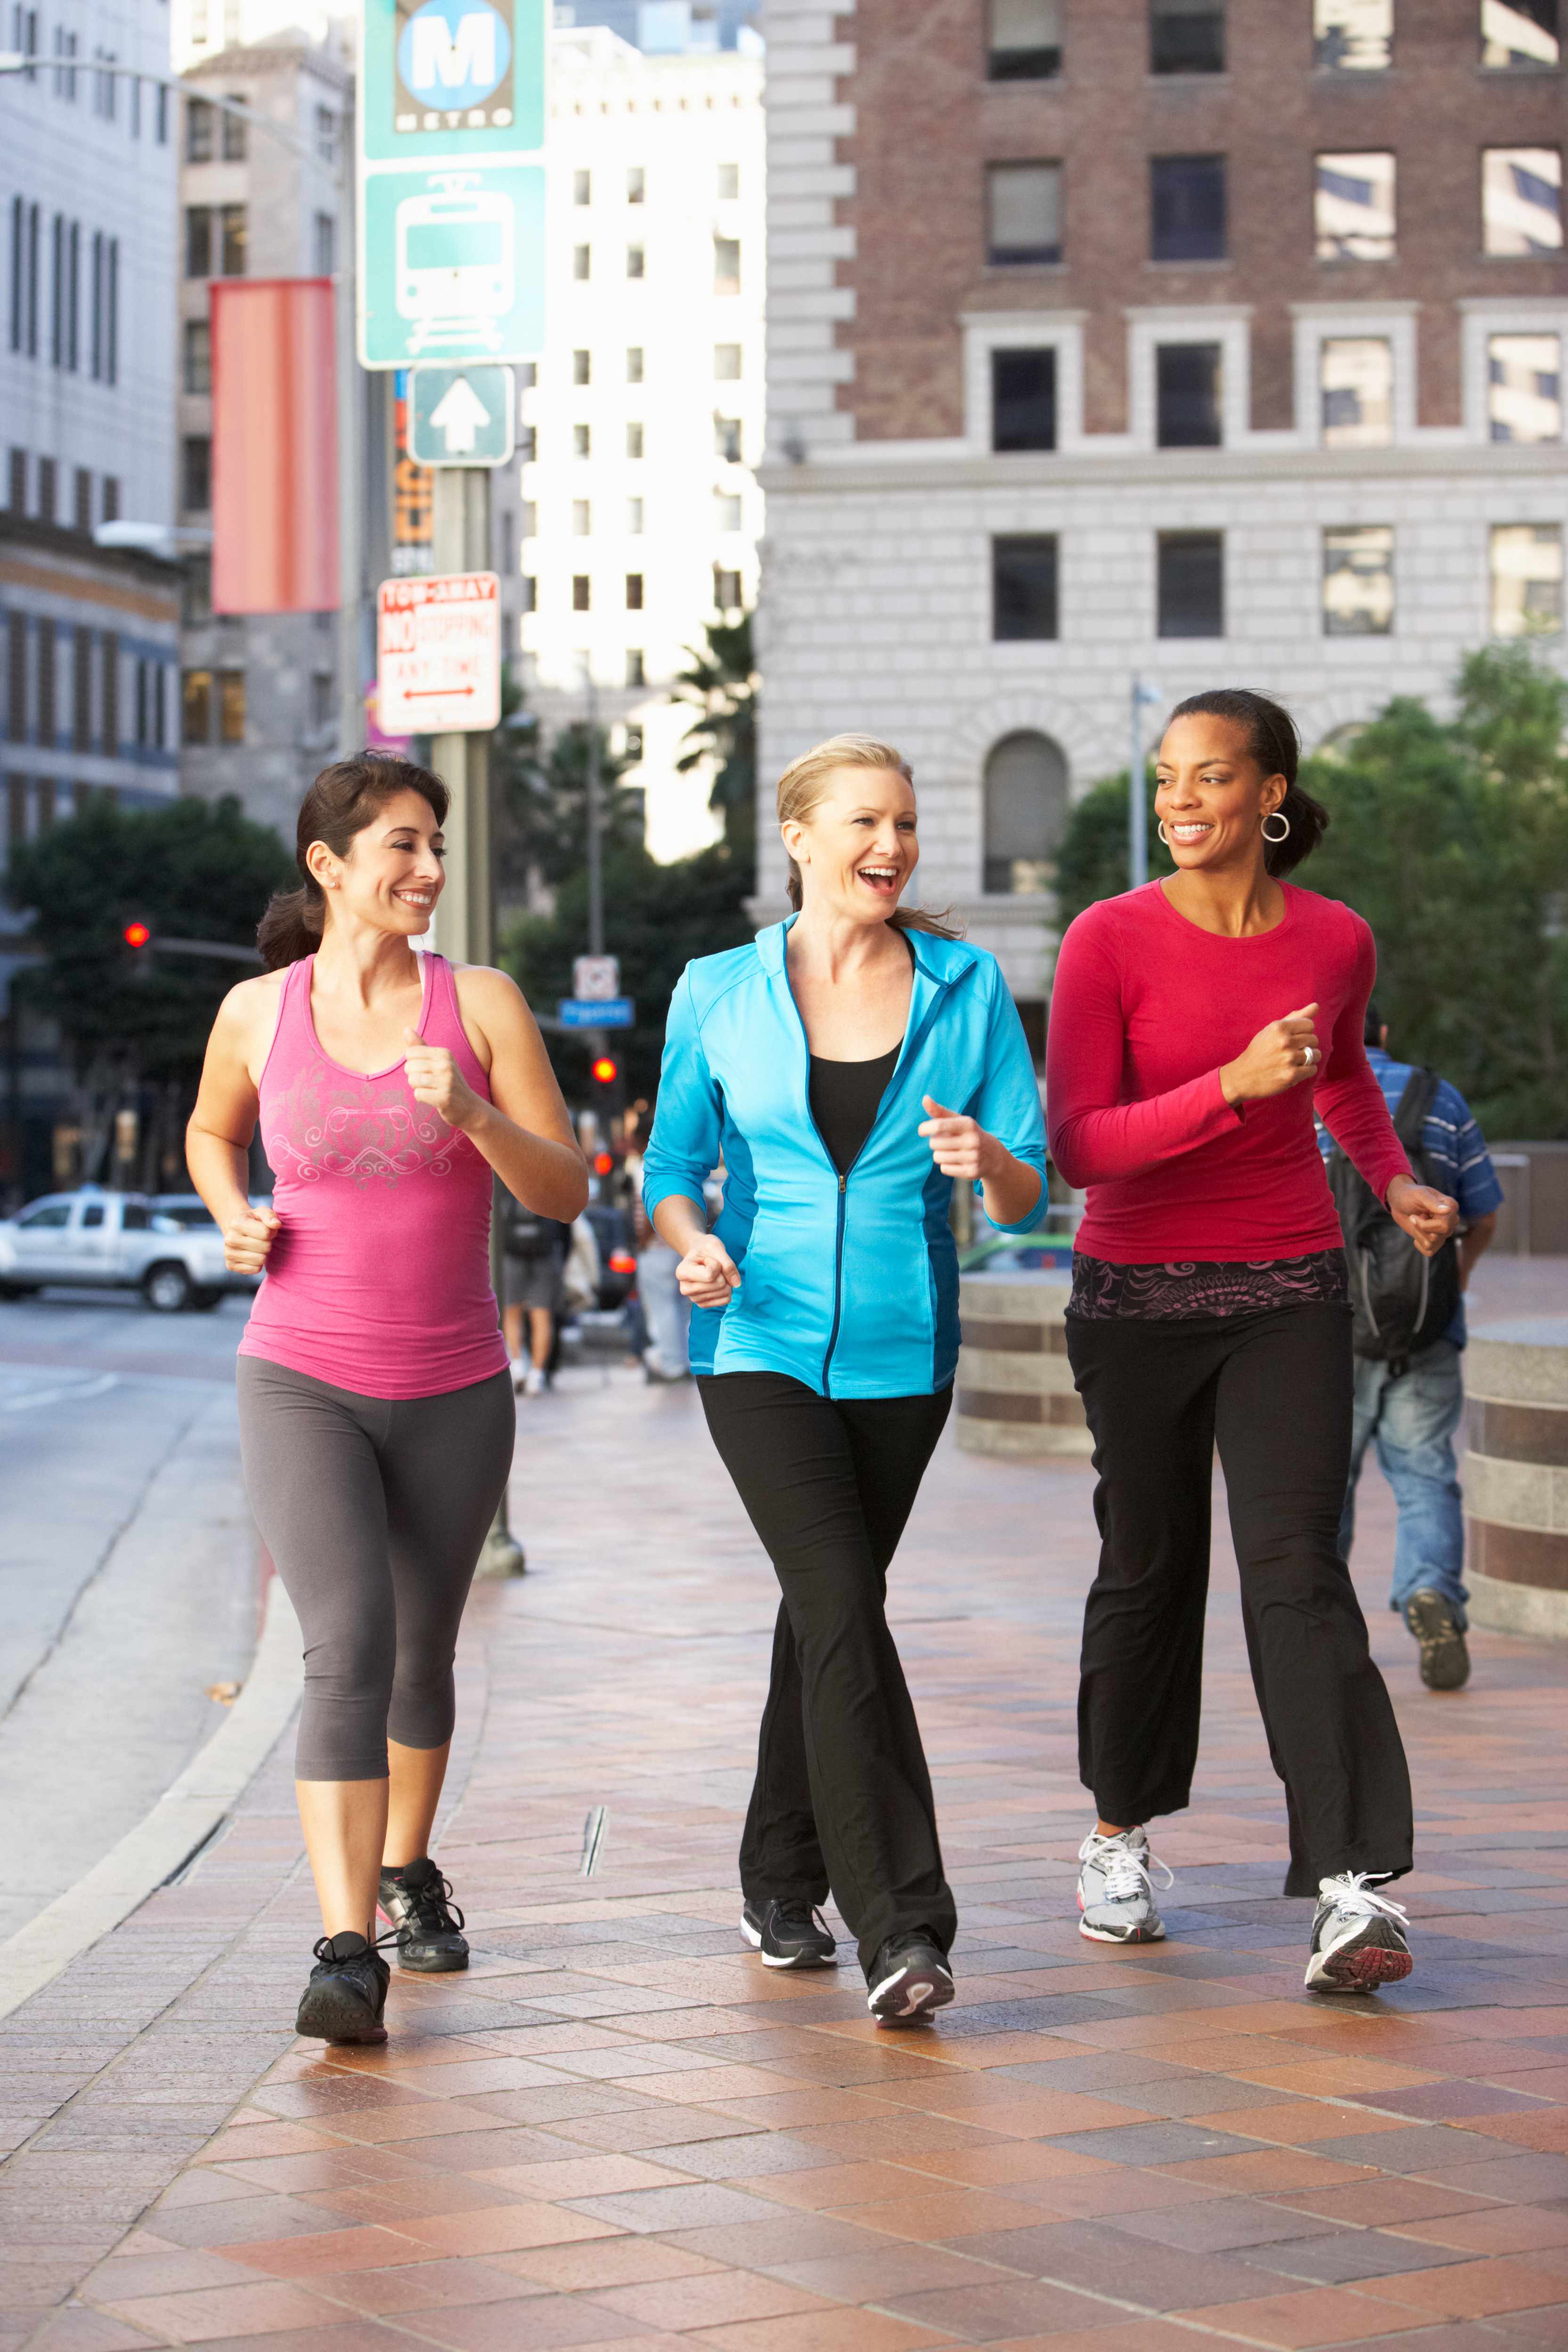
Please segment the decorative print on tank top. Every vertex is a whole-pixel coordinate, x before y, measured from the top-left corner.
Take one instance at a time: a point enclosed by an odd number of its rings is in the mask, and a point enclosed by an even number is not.
[[[321,1058],[301,1066],[279,1106],[279,1120],[264,1139],[273,1171],[312,1184],[327,1177],[344,1178],[359,1188],[374,1183],[392,1185],[420,1171],[441,1177],[449,1173],[461,1150],[472,1150],[466,1137],[410,1095],[405,1102],[387,1101],[388,1076],[355,1081]],[[402,1084],[401,1067],[390,1076]]]
[[[1168,1319],[1252,1314],[1310,1303],[1345,1303],[1349,1294],[1343,1249],[1328,1249],[1289,1258],[1253,1262],[1197,1261],[1125,1265],[1075,1253],[1068,1315],[1082,1319]]]

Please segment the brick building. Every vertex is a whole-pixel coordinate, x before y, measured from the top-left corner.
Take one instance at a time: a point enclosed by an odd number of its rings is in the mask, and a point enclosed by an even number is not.
[[[1563,341],[1568,323],[1561,198],[1565,95],[1558,0],[951,0],[913,12],[900,0],[770,0],[767,535],[763,586],[763,787],[805,744],[846,726],[884,732],[911,755],[921,795],[924,901],[953,904],[1028,1004],[1044,997],[1052,947],[1051,858],[1071,796],[1126,761],[1133,680],[1152,682],[1161,709],[1204,684],[1254,682],[1284,695],[1313,744],[1365,718],[1394,690],[1440,698],[1460,655],[1492,635],[1538,632],[1560,647],[1564,507]],[[762,907],[782,904],[782,864],[765,822]]]

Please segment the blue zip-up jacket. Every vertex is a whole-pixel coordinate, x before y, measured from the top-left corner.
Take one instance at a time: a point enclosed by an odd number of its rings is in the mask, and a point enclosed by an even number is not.
[[[741,1285],[724,1308],[693,1310],[689,1358],[697,1373],[769,1370],[794,1377],[820,1394],[860,1399],[941,1391],[954,1377],[959,1345],[957,1256],[948,1215],[952,1185],[919,1134],[924,1094],[975,1119],[1042,1177],[1039,1202],[1012,1231],[1031,1231],[1046,1215],[1045,1141],[1037,1080],[1019,1017],[994,956],[976,946],[915,930],[908,934],[915,964],[907,1034],[868,1138],[848,1173],[840,1178],[810,1114],[808,1043],[787,976],[784,923],[764,929],[750,945],[689,962],[672,996],[654,1126],[644,1160],[644,1200],[649,1214],[672,1194],[701,1203],[704,1180],[721,1159],[726,1171],[723,1207],[713,1228],[741,1271]]]

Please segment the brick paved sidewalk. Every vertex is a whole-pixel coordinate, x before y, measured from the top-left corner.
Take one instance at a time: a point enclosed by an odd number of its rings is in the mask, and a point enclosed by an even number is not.
[[[1383,1604],[1392,1517],[1375,1472],[1363,1489],[1359,1580],[1412,1753],[1421,1867],[1400,1889],[1415,1919],[1417,1974],[1380,1999],[1313,2000],[1301,1988],[1309,1906],[1282,1901],[1283,1815],[1247,1679],[1230,1561],[1217,1544],[1204,1757],[1194,1807],[1155,1839],[1178,1874],[1164,1946],[1118,1953],[1079,1939],[1071,1892],[1088,1810],[1073,1761],[1076,1633],[1091,1559],[1089,1470],[975,1460],[943,1444],[894,1573],[896,1624],[931,1750],[949,1867],[961,1898],[960,2001],[933,2029],[898,2035],[871,2027],[855,1967],[801,1979],[768,1974],[737,1942],[733,1860],[766,1664],[772,1580],[704,1436],[692,1392],[581,1374],[525,1413],[515,1500],[534,1572],[477,1596],[465,1640],[461,1793],[438,1850],[469,1916],[478,1958],[466,1979],[395,1981],[385,2051],[322,2053],[286,2031],[316,1929],[279,1755],[223,1843],[0,2031],[15,2143],[0,2228],[9,2255],[0,2344],[71,2352],[266,2342],[277,2352],[705,2347],[722,2352],[884,2352],[976,2343],[1071,2352],[1173,2352],[1205,2338],[1282,2347],[1384,2343],[1448,2352],[1568,2342],[1568,1843],[1561,1823],[1564,1653],[1482,1634],[1470,1689],[1438,1698],[1419,1688],[1413,1644]],[[597,1874],[578,1874],[584,1815],[609,1809]]]

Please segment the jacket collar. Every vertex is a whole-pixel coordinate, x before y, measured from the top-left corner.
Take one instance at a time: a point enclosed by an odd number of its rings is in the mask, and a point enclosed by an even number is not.
[[[910,945],[918,973],[937,985],[952,982],[978,961],[978,950],[964,940],[951,940],[925,931],[914,930],[904,932]],[[765,928],[756,935],[755,945],[763,970],[773,978],[784,971],[785,936],[797,917],[794,915],[783,921]]]

